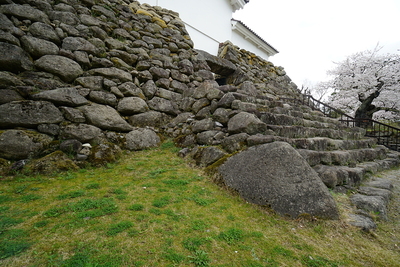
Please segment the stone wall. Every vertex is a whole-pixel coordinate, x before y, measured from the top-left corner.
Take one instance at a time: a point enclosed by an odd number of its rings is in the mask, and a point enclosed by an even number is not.
[[[175,12],[129,0],[63,0],[59,1],[43,0],[2,0],[0,8],[0,130],[0,168],[3,175],[9,171],[24,168],[36,172],[54,172],[54,167],[62,169],[76,168],[87,163],[98,165],[115,160],[122,149],[138,150],[158,145],[165,134],[174,137],[183,146],[193,146],[207,144],[219,144],[232,133],[247,132],[258,133],[257,127],[228,130],[228,124],[234,116],[237,122],[250,116],[255,125],[260,124],[253,114],[259,106],[281,96],[298,96],[298,91],[282,69],[228,43],[221,44],[220,57],[214,57],[202,51],[195,50],[183,23]],[[239,98],[250,98],[255,103],[244,106],[238,102],[232,105]],[[243,110],[251,112],[241,119],[235,116]],[[222,78],[223,82],[217,83],[214,78]],[[219,157],[227,152],[219,149]],[[207,159],[207,165],[215,160]],[[64,162],[57,165],[51,162]]]
[[[287,75],[283,67],[275,66],[270,62],[263,59],[253,53],[239,48],[228,41],[221,44],[220,47],[218,56],[230,61],[236,65],[236,71],[227,78],[227,82],[237,86],[246,81],[251,81],[257,89],[256,94],[260,94],[274,98],[278,97],[299,98],[299,91],[296,86]]]

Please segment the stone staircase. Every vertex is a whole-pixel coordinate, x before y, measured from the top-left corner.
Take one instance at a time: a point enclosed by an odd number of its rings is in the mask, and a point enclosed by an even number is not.
[[[350,198],[351,210],[346,216],[348,223],[367,231],[374,230],[376,226],[376,220],[388,220],[387,207],[393,186],[389,180],[374,177],[375,173],[393,168],[400,165],[400,152],[388,149],[395,146],[381,145],[377,142],[381,141],[372,135],[370,130],[358,127],[346,117],[330,118],[325,110],[322,111],[303,104],[299,101],[287,101],[287,99],[280,99],[276,100],[253,97],[233,93],[234,99],[229,106],[224,101],[224,107],[233,109],[233,114],[242,111],[253,113],[266,125],[266,131],[248,136],[244,133],[227,136],[222,142],[222,147],[230,153],[243,148],[240,144],[245,143],[248,147],[278,141],[283,141],[291,144],[316,172],[327,187],[337,192],[347,193],[349,189],[353,193]],[[389,131],[387,126],[384,131]]]
[[[377,139],[365,136],[366,130],[359,127],[349,127],[338,119],[327,117],[323,113],[308,106],[296,102],[289,104],[283,100],[252,96],[239,93],[231,93],[223,96],[218,103],[218,107],[222,107],[229,110],[232,115],[242,111],[255,114],[266,126],[266,131],[248,136],[229,134],[222,143],[223,148],[230,153],[236,151],[229,146],[232,142],[243,143],[248,146],[252,146],[277,141],[284,141],[292,145],[307,161],[316,171],[327,186],[332,189],[343,191],[358,186],[368,175],[397,166],[400,162],[399,153],[390,150],[384,146],[377,144]],[[226,102],[228,95],[231,100]],[[213,117],[217,120],[218,116]]]
[[[200,110],[191,118],[190,127],[193,134],[190,139],[199,144],[190,153],[198,165],[211,167],[205,170],[211,170],[224,164],[225,160],[247,147],[282,141],[290,144],[307,162],[316,172],[325,185],[336,192],[346,193],[350,190],[357,193],[349,197],[352,204],[351,210],[346,219],[350,224],[368,231],[376,228],[374,214],[379,214],[378,219],[386,219],[386,206],[389,200],[391,184],[387,189],[380,188],[382,184],[386,185],[387,181],[381,181],[377,186],[375,181],[369,181],[375,173],[395,167],[400,164],[400,154],[378,143],[378,139],[366,135],[366,129],[349,125],[349,121],[342,118],[331,118],[321,111],[306,105],[299,101],[286,101],[288,99],[264,97],[250,95],[245,92],[227,92],[206,109],[210,116]],[[239,132],[231,124],[235,117],[245,113],[242,117],[243,123],[249,127],[243,127]],[[247,118],[254,123],[244,122]],[[215,182],[221,183],[220,179]]]

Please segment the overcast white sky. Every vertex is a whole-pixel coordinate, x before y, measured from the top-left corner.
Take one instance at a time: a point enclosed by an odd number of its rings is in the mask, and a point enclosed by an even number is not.
[[[333,63],[343,60],[348,56],[354,53],[374,48],[378,43],[383,47],[382,52],[389,53],[400,53],[400,0],[337,0],[333,1],[321,0],[250,0],[245,8],[235,13],[234,18],[239,19],[281,53],[269,58],[276,65],[284,67],[290,78],[300,87],[306,81],[314,83],[327,79],[326,71],[334,67]]]

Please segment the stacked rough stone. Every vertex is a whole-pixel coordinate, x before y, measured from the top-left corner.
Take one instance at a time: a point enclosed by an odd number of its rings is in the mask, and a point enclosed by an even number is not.
[[[143,127],[162,125],[180,112],[178,100],[182,100],[184,92],[193,88],[212,75],[204,62],[196,60],[196,55],[192,50],[193,44],[177,14],[173,12],[128,1],[60,1],[56,4],[52,1],[6,1],[0,8],[0,95],[0,152],[3,168],[7,170],[8,160],[29,160],[46,155],[68,163],[59,164],[58,168],[76,168],[75,164],[85,160],[95,164],[102,164],[115,159],[121,148],[137,150],[157,145],[161,141],[155,130]],[[47,170],[37,162],[30,167],[38,172]],[[73,156],[74,162],[65,156],[59,149]],[[91,145],[81,146],[86,143]]]
[[[121,149],[137,150],[157,145],[161,141],[157,132],[183,138],[188,145],[217,144],[228,134],[226,128],[228,122],[242,107],[231,108],[232,97],[266,95],[265,91],[257,90],[256,86],[273,80],[279,85],[278,77],[288,77],[283,73],[272,75],[270,70],[282,70],[269,63],[265,73],[262,63],[248,71],[248,62],[239,63],[241,70],[230,62],[193,49],[193,44],[176,12],[141,4],[136,1],[92,1],[63,0],[56,3],[52,1],[15,0],[4,3],[0,8],[0,94],[0,156],[5,170],[9,167],[6,160],[29,160],[57,152],[59,161],[59,149],[70,155],[61,157],[69,164],[63,164],[69,167],[84,160],[99,165],[114,159]],[[212,67],[217,74],[235,73],[235,81],[231,81],[230,85],[220,86],[215,82]],[[264,80],[250,81],[261,72]],[[243,79],[237,79],[236,73],[246,73]],[[30,169],[41,171],[33,164]],[[88,151],[89,146],[81,147],[87,143],[92,149]],[[266,100],[260,100],[264,105]],[[195,137],[190,142],[193,133]]]
[[[225,59],[229,60],[237,66],[237,70],[227,78],[227,82],[235,84],[245,81],[252,81],[256,90],[253,94],[259,94],[273,98],[279,97],[298,98],[299,94],[297,87],[286,74],[285,70],[281,67],[275,66],[270,62],[263,59],[251,52],[244,50],[228,41],[220,45],[219,53],[218,56]]]

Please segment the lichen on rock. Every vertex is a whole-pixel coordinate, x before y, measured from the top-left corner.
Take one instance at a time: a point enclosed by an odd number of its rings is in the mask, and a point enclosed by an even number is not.
[[[34,173],[48,175],[53,175],[51,174],[67,171],[75,171],[79,169],[79,168],[66,154],[61,151],[56,151],[52,153],[45,156],[41,158],[32,160],[27,164],[25,168],[25,172],[30,173]]]

